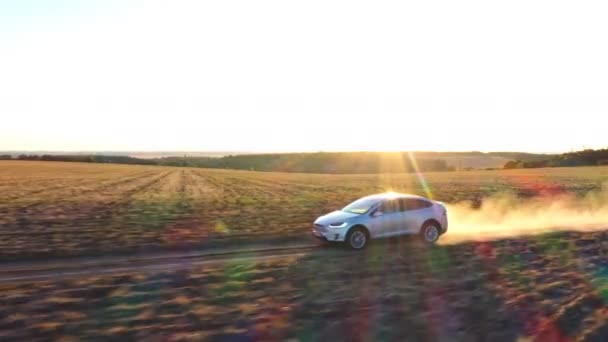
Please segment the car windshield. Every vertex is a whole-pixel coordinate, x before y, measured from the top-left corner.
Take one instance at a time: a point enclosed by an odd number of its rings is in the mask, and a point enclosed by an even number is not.
[[[373,205],[374,206],[379,200],[376,198],[362,198],[360,199],[355,201],[343,208],[342,210],[348,212],[358,214],[363,214],[369,211]]]

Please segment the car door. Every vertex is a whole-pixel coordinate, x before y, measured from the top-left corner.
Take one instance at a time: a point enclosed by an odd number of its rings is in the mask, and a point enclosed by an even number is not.
[[[409,226],[407,214],[408,203],[406,198],[399,198],[398,201],[398,207],[399,215],[396,223],[394,227],[393,235],[397,235],[408,234],[409,230]]]
[[[418,234],[421,227],[428,215],[428,211],[432,204],[432,203],[424,199],[412,198],[402,199],[400,206],[401,210],[400,225],[402,228],[402,234]]]
[[[376,237],[380,237],[392,235],[396,232],[400,219],[399,202],[395,199],[390,199],[382,203],[371,215],[371,225],[372,234]]]

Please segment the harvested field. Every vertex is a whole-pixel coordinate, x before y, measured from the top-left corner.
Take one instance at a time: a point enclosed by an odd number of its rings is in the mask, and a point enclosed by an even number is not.
[[[470,226],[479,232],[496,224],[503,217],[481,216],[474,209],[486,204],[486,212],[516,212],[526,207],[529,199],[536,199],[536,212],[523,212],[519,215],[540,215],[566,196],[584,197],[593,194],[590,200],[570,201],[567,221],[551,212],[554,221],[532,222],[546,226],[566,222],[571,226],[577,224],[576,212],[585,211],[580,222],[586,225],[608,223],[608,201],[601,187],[608,181],[608,168],[600,167],[430,173],[420,176],[413,174],[337,175],[293,174],[183,168],[41,162],[0,161],[0,260],[14,260],[119,253],[131,253],[194,248],[254,242],[306,241],[310,224],[315,217],[338,208],[363,195],[390,190],[429,195],[452,206],[450,232],[453,237],[464,232],[466,241],[471,235]],[[520,229],[513,224],[527,223],[520,216],[506,225],[494,227],[502,232]],[[505,194],[510,194],[509,201],[504,200]]]

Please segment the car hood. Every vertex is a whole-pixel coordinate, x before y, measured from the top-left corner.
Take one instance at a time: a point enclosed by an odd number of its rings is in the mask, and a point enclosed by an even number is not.
[[[344,211],[338,210],[325,215],[320,217],[314,222],[315,224],[328,225],[332,223],[342,222],[347,220],[351,218],[360,216],[361,214],[350,213]]]

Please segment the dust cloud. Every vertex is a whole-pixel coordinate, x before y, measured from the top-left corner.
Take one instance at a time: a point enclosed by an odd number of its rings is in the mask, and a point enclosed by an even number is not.
[[[513,194],[501,194],[482,199],[480,208],[474,208],[470,202],[462,202],[454,204],[446,204],[449,217],[449,232],[440,239],[441,244],[445,244],[529,235],[558,230],[573,230],[584,231],[604,229],[608,228],[608,183],[604,183],[601,190],[590,192],[583,196],[577,196],[573,194],[561,194],[553,196],[548,196],[528,198],[519,198]]]

